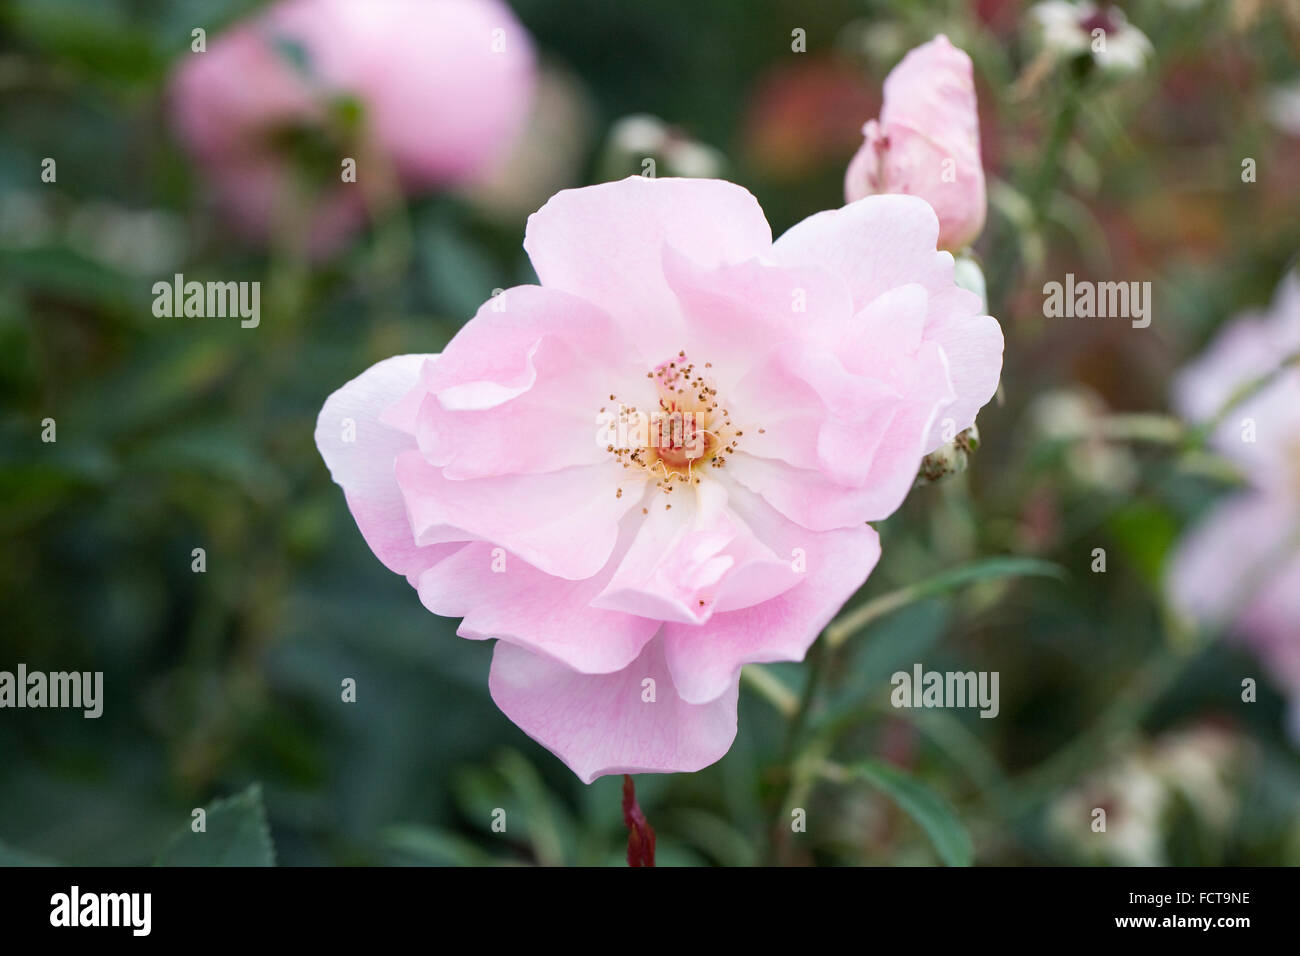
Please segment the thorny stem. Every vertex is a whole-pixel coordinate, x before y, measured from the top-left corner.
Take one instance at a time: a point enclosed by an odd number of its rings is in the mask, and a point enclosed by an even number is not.
[[[628,831],[627,861],[628,867],[655,867],[656,832],[649,823],[636,798],[634,781],[630,775],[623,774],[622,809],[625,825]]]

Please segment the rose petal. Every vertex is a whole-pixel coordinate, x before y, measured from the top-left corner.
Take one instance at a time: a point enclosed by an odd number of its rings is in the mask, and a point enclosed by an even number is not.
[[[706,704],[689,704],[677,694],[665,662],[661,640],[650,640],[636,661],[621,671],[608,674],[581,674],[551,660],[502,641],[496,645],[489,680],[492,697],[503,712],[531,737],[560,757],[586,784],[605,774],[696,771],[720,759],[730,747],[736,732],[738,683]]]
[[[573,293],[607,310],[633,340],[649,369],[683,347],[685,328],[679,306],[664,276],[662,260],[665,243],[704,268],[742,261],[766,253],[771,241],[770,229],[754,197],[740,186],[717,180],[631,178],[558,193],[528,219],[524,246],[543,285]]]

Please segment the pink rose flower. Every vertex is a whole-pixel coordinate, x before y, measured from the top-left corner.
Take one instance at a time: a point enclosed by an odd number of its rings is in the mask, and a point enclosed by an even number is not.
[[[952,256],[935,250],[939,225],[929,205],[913,197],[883,195],[812,216],[774,242],[761,209],[749,192],[725,181],[633,178],[559,193],[528,220],[524,244],[541,283],[509,289],[487,301],[440,355],[403,355],[380,362],[330,396],[320,414],[315,439],[365,538],[384,565],[408,578],[429,611],[462,619],[461,637],[497,640],[488,686],[502,712],[589,782],[604,773],[693,771],[721,758],[735,736],[739,670],[747,662],[797,660],[874,567],[881,549],[871,522],[894,512],[913,484],[922,456],[940,443],[940,423],[963,429],[994,392],[1001,368],[1002,332],[974,295],[954,285]]]
[[[1210,437],[1211,446],[1241,467],[1250,487],[1221,503],[1180,543],[1168,567],[1167,586],[1172,603],[1195,620],[1210,627],[1228,627],[1251,646],[1293,696],[1293,727],[1300,740],[1300,368],[1291,367],[1230,413]],[[1248,313],[1235,319],[1208,348],[1203,356],[1180,374],[1174,385],[1174,406],[1192,422],[1209,422],[1238,390],[1277,369],[1283,360],[1300,352],[1300,279],[1293,274],[1282,281],[1268,313]]]
[[[212,40],[206,53],[188,53],[171,81],[171,111],[179,136],[210,177],[221,200],[245,235],[265,239],[280,215],[316,206],[309,229],[316,247],[333,248],[364,219],[362,180],[394,176],[402,190],[417,192],[460,184],[486,175],[504,155],[525,122],[533,91],[535,59],[531,38],[501,0],[280,0],[254,19],[239,24]],[[320,168],[306,171],[323,195],[293,197],[305,160],[314,150]],[[344,102],[361,105],[360,133],[347,132]],[[343,157],[357,160],[357,184],[345,184],[341,177]]]
[[[849,202],[875,193],[902,193],[922,197],[933,207],[940,221],[939,247],[957,251],[973,242],[983,228],[986,211],[985,179],[981,162],[977,105],[971,59],[941,34],[932,41],[910,51],[885,79],[880,120],[869,120],[863,128],[865,140],[846,171],[845,194]]]

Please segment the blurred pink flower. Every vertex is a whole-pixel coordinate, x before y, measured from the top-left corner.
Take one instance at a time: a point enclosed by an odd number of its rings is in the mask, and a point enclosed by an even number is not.
[[[933,40],[910,51],[885,79],[883,104],[879,120],[869,120],[863,128],[865,141],[847,168],[844,191],[848,202],[877,193],[902,193],[919,196],[929,202],[940,219],[939,247],[957,251],[973,242],[983,228],[986,211],[985,179],[980,154],[979,123],[971,59],[941,34]]]
[[[1290,367],[1252,397],[1236,406],[1209,438],[1214,448],[1241,468],[1250,486],[1222,503],[1181,542],[1169,566],[1167,585],[1174,605],[1201,624],[1229,627],[1248,642],[1272,670],[1275,678],[1294,693],[1294,727],[1300,740],[1300,368]],[[1177,409],[1192,422],[1210,422],[1241,388],[1277,370],[1284,359],[1300,354],[1300,279],[1293,273],[1282,281],[1269,312],[1238,316],[1174,383],[1174,399]]]
[[[331,249],[364,219],[363,187],[387,179],[409,193],[450,186],[483,177],[501,160],[525,121],[534,86],[534,53],[531,38],[501,0],[280,0],[255,18],[236,25],[211,41],[207,52],[189,52],[171,81],[171,113],[180,137],[213,182],[218,196],[246,235],[265,239],[282,217],[314,207],[308,231],[316,248]],[[357,183],[342,182],[343,158],[357,160]]]
[[[524,244],[542,284],[512,288],[486,302],[439,356],[405,355],[382,361],[330,396],[320,414],[315,439],[367,542],[389,569],[406,576],[433,613],[464,618],[457,633],[471,639],[497,638],[489,685],[499,708],[588,782],[604,773],[693,771],[721,758],[734,739],[740,667],[747,662],[797,660],[870,572],[880,554],[877,533],[866,524],[894,512],[910,489],[923,455],[939,443],[940,422],[963,429],[993,393],[1001,368],[1002,332],[974,295],[953,285],[953,257],[935,250],[939,224],[928,204],[909,196],[874,197],[806,219],[774,243],[762,211],[748,191],[724,181],[636,177],[558,194],[528,220]]]
[[[1281,282],[1268,311],[1250,311],[1234,318],[1198,359],[1189,365],[1174,381],[1173,398],[1178,412],[1197,424],[1210,421],[1242,387],[1277,370],[1284,359],[1300,352],[1300,277],[1292,273]],[[1235,407],[1210,437],[1212,447],[1243,469],[1252,484],[1262,488],[1293,487],[1300,474],[1300,370],[1291,369],[1278,376],[1269,386]]]

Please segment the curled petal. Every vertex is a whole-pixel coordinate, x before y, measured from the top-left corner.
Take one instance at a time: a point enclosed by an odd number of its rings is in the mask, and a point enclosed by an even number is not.
[[[637,660],[622,671],[609,674],[582,674],[511,644],[499,641],[494,652],[489,681],[492,698],[508,717],[534,739],[560,757],[586,784],[607,773],[692,772],[720,759],[730,747],[736,732],[738,682],[710,702],[696,705],[683,700],[676,691],[664,659],[662,640],[649,641]]]

